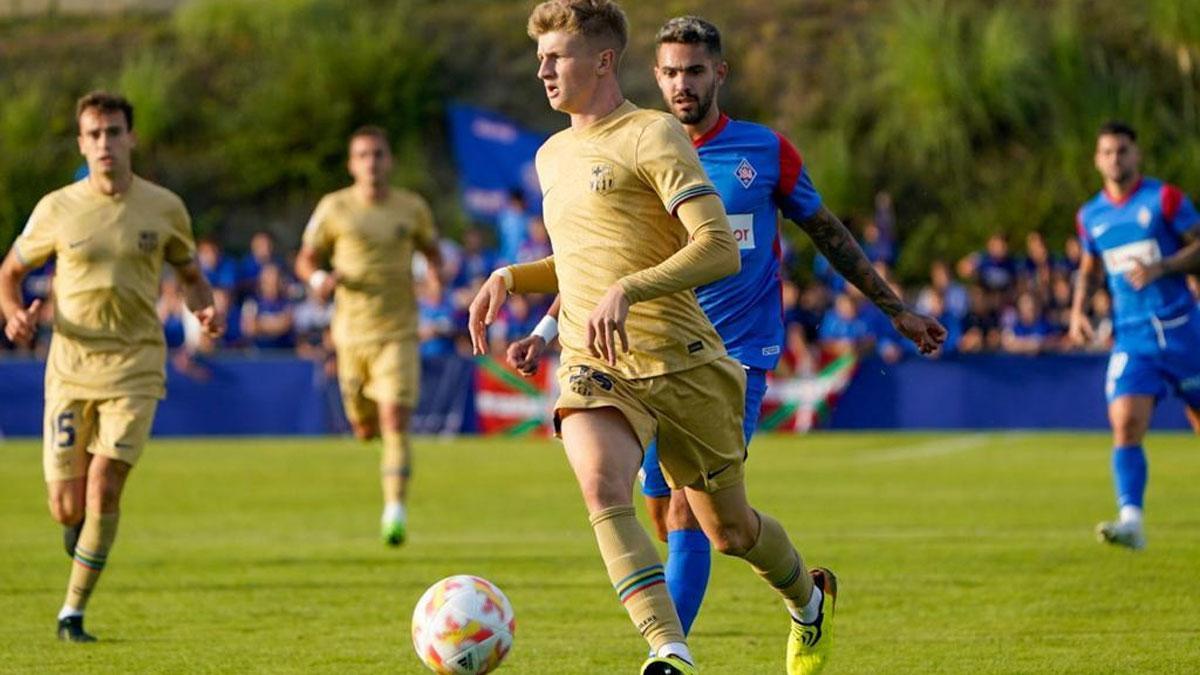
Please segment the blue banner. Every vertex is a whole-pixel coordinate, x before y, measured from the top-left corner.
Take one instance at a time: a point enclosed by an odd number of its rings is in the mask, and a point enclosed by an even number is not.
[[[464,105],[451,105],[448,112],[453,153],[460,182],[460,192],[465,210],[475,219],[483,222],[494,223],[498,212],[508,203],[510,191],[519,190],[524,194],[528,212],[540,213],[541,197],[534,161],[537,150],[546,139],[546,135],[524,129],[498,113]]]
[[[998,355],[973,355],[934,360],[914,358],[890,365],[874,359],[863,361],[830,415],[829,427],[836,429],[1108,429],[1103,389],[1107,357],[1099,355],[1025,357]],[[155,435],[304,435],[348,432],[336,378],[327,374],[321,364],[287,355],[271,356],[225,356],[196,362],[186,374],[168,366],[168,397],[159,407],[154,426]],[[426,435],[479,432],[479,416],[489,412],[477,407],[476,361],[455,356],[422,360],[421,396],[412,419],[412,430]],[[44,364],[30,359],[0,360],[0,436],[40,436],[42,425]],[[1188,429],[1180,400],[1168,397],[1156,410],[1154,429]],[[494,394],[488,405],[497,405]]]
[[[930,429],[959,430],[982,429],[1108,429],[1107,406],[1104,391],[1107,355],[1045,355],[1034,357],[1011,355],[960,355],[936,359],[912,358],[889,365],[876,358],[862,361],[854,378],[832,413],[829,426],[836,429]],[[1162,401],[1155,412],[1152,429],[1189,429],[1181,400],[1170,396]]]
[[[167,364],[167,397],[158,408],[152,433],[163,436],[286,435],[318,435],[349,432],[336,379],[326,373],[322,364],[288,355],[224,356],[211,359],[197,359],[184,374]],[[447,434],[468,433],[477,429],[473,395],[474,361],[456,356],[422,360],[421,397],[412,419],[412,430],[425,434]],[[42,432],[44,363],[28,359],[0,360],[0,436],[39,436]]]

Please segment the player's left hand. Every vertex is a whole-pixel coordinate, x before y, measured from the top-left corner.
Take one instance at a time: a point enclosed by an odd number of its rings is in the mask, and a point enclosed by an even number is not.
[[[914,343],[922,354],[928,355],[934,353],[941,347],[947,336],[947,331],[936,319],[910,311],[906,310],[892,318],[893,325],[899,333]]]
[[[622,349],[625,353],[629,352],[629,342],[625,327],[630,305],[620,284],[614,284],[604,295],[587,320],[586,342],[592,355],[605,361],[614,367],[617,359],[617,347],[616,340],[619,335]]]
[[[225,316],[213,306],[209,305],[193,313],[198,320],[205,335],[211,338],[219,338],[225,333]]]
[[[1125,274],[1128,282],[1133,286],[1135,290],[1139,291],[1151,284],[1162,276],[1164,272],[1161,263],[1154,263],[1147,265],[1138,260],[1133,260],[1134,268]]]

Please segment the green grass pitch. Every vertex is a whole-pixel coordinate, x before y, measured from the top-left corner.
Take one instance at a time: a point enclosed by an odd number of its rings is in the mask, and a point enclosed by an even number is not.
[[[377,541],[378,500],[374,453],[348,439],[260,440],[154,440],[126,490],[120,536],[89,612],[88,628],[104,641],[88,646],[58,644],[52,632],[69,568],[58,529],[45,512],[38,443],[9,440],[0,452],[0,672],[422,672],[409,642],[409,616],[426,585],[452,573],[473,573],[492,579],[510,595],[518,620],[515,647],[502,673],[635,673],[644,649],[608,584],[579,498],[557,443],[543,440],[420,439],[410,513],[411,542],[395,551]],[[1158,434],[1149,439],[1148,549],[1139,554],[1105,548],[1092,540],[1092,524],[1113,514],[1107,438],[1100,434],[820,434],[807,437],[762,436],[754,442],[747,477],[753,503],[782,520],[810,562],[833,567],[842,581],[832,673],[1200,673],[1200,442],[1191,436]],[[717,559],[709,595],[693,634],[692,647],[704,673],[781,673],[787,621],[782,605],[741,561]]]

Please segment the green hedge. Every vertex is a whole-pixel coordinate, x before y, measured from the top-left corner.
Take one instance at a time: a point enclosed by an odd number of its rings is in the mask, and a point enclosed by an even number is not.
[[[653,32],[666,17],[686,11],[701,13],[723,26],[732,71],[724,102],[730,113],[772,124],[795,139],[830,205],[848,215],[869,213],[876,190],[893,192],[905,243],[900,270],[911,279],[922,275],[931,257],[965,254],[996,229],[1017,237],[1039,228],[1056,244],[1071,234],[1074,209],[1099,186],[1091,162],[1095,128],[1108,117],[1124,117],[1141,129],[1146,170],[1194,192],[1200,190],[1200,19],[1190,0],[1149,0],[1139,3],[1080,1],[897,0],[874,3],[790,0],[669,2],[627,3],[633,38],[622,68],[628,96],[644,106],[661,105],[651,76]],[[532,46],[523,31],[529,1],[400,2],[313,0],[192,0],[174,14],[0,21],[0,246],[6,246],[39,196],[66,181],[80,161],[74,147],[71,105],[78,94],[95,86],[118,87],[138,106],[139,170],[183,193],[202,231],[214,231],[237,243],[262,226],[292,242],[318,194],[344,183],[344,138],[359,123],[381,123],[393,131],[401,163],[398,180],[428,194],[449,231],[463,226],[442,123],[446,101],[463,100],[500,109],[532,126],[552,131],[566,122],[546,108],[536,81]]]

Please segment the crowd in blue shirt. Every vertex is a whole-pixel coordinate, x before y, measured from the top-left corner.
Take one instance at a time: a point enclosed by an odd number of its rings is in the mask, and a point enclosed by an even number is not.
[[[934,259],[924,283],[906,288],[897,281],[894,268],[898,248],[889,234],[894,218],[888,211],[879,212],[862,229],[862,246],[867,256],[898,293],[921,312],[936,317],[949,331],[941,354],[996,352],[1032,355],[1081,349],[1066,340],[1073,286],[1082,253],[1078,239],[1068,237],[1061,252],[1052,251],[1041,234],[1033,231],[1024,238],[1023,254],[1013,254],[1007,237],[999,233],[991,235],[981,249],[955,262]],[[915,354],[913,345],[899,336],[888,318],[850,286],[818,255],[813,268],[815,282],[806,284],[784,283],[787,347],[782,368],[802,374],[844,355],[877,356],[890,363]],[[1086,308],[1096,330],[1096,340],[1083,350],[1107,352],[1112,343],[1111,300],[1105,290],[1098,290]],[[890,200],[879,200],[889,210]]]
[[[1061,252],[1052,251],[1038,232],[1026,236],[1022,254],[1013,254],[1007,238],[997,233],[980,250],[957,261],[934,260],[924,283],[903,288],[893,271],[899,250],[890,200],[880,197],[875,215],[857,230],[866,254],[895,289],[922,312],[936,317],[949,331],[943,354],[997,351],[1031,354],[1072,349],[1065,338],[1073,281],[1081,253],[1079,241],[1071,237]],[[190,355],[224,351],[290,352],[326,362],[332,370],[331,303],[317,300],[292,275],[292,254],[282,252],[271,235],[262,231],[252,235],[245,255],[233,256],[214,239],[204,237],[197,242],[198,261],[214,289],[217,304],[229,317],[227,334],[216,343],[204,337],[186,310],[177,283],[167,275],[158,309],[178,366],[188,368]],[[792,247],[783,246],[785,278],[781,294],[787,334],[779,367],[784,374],[805,374],[842,355],[878,356],[891,363],[914,354],[913,346],[896,333],[887,317],[844,281],[819,254],[811,264]],[[519,196],[515,194],[495,225],[471,227],[456,240],[443,239],[444,281],[439,287],[416,281],[421,356],[431,358],[472,353],[466,329],[466,307],[489,272],[502,265],[539,259],[550,254],[549,240],[540,217],[527,213]],[[500,355],[510,342],[531,333],[553,299],[546,296],[513,297],[489,333],[493,354]],[[1112,341],[1111,303],[1105,291],[1098,291],[1088,307],[1099,336],[1090,349],[1107,351]],[[48,296],[53,264],[25,280],[27,299]],[[46,302],[43,325],[35,349],[45,354],[53,303]],[[415,279],[425,279],[420,257],[414,265]]]

